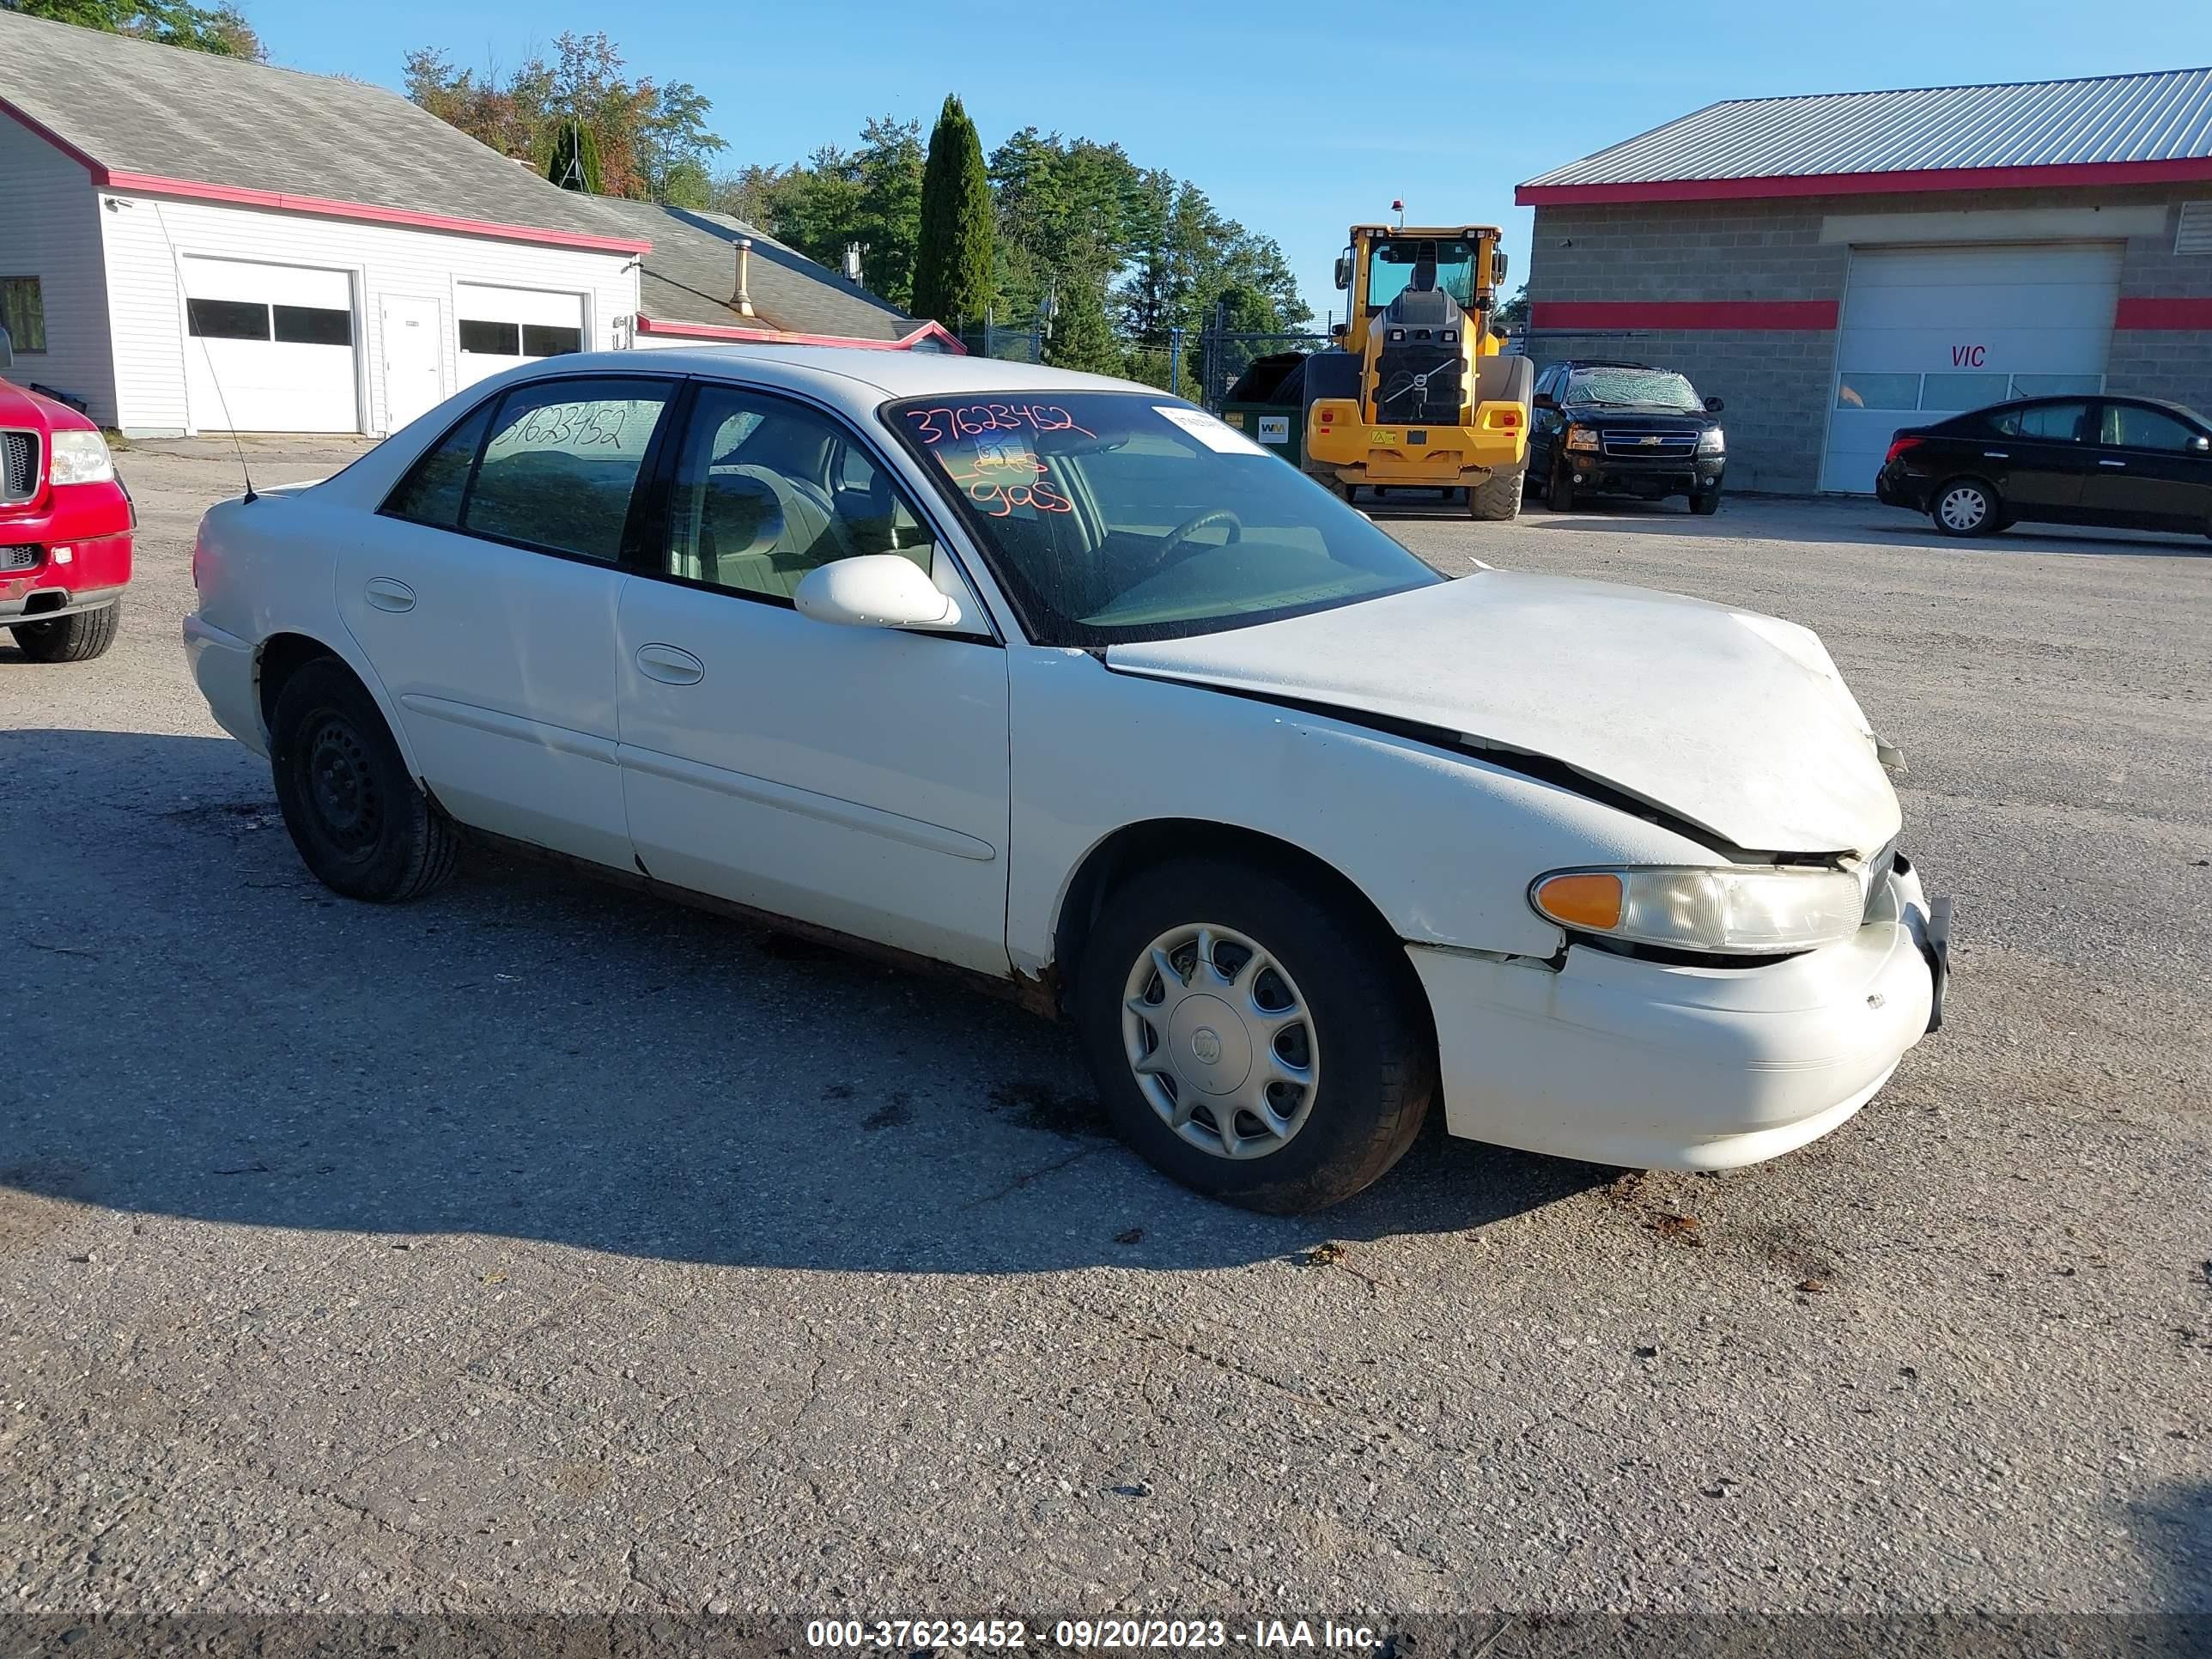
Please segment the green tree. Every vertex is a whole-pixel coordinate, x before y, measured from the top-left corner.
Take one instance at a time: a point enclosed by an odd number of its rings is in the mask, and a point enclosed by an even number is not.
[[[561,188],[595,195],[603,193],[603,179],[597,138],[593,130],[577,121],[568,121],[558,128],[546,169],[546,176]]]
[[[215,54],[265,61],[266,49],[236,4],[203,6],[185,0],[0,0],[1,9]]]
[[[921,234],[925,161],[918,120],[901,122],[888,115],[871,119],[863,129],[861,149],[857,154],[859,224],[855,239],[862,244],[862,283],[870,291],[902,308],[910,307],[916,255]]]
[[[953,331],[983,318],[994,295],[995,206],[979,137],[957,95],[948,95],[930,139],[921,191],[921,219],[913,283],[913,308],[916,314],[934,318]]]
[[[1109,374],[1122,374],[1125,357],[1107,317],[1103,289],[1079,276],[1070,279],[1055,292],[1059,306],[1044,349],[1044,362],[1053,367]]]
[[[559,36],[552,60],[535,53],[508,77],[490,67],[483,74],[455,69],[443,51],[426,47],[410,52],[404,62],[407,95],[416,104],[504,155],[527,159],[550,177],[562,132],[573,123],[587,133],[597,153],[598,192],[644,200],[703,199],[707,189],[705,157],[725,144],[703,125],[712,106],[688,82],[626,78],[623,57],[605,33],[571,34]]]
[[[1510,332],[1525,330],[1528,323],[1528,304],[1527,287],[1524,283],[1511,296],[1497,306],[1490,317],[1492,328],[1504,328]]]

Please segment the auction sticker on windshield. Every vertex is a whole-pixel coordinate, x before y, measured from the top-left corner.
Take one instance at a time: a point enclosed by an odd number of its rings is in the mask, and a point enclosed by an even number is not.
[[[1212,450],[1224,453],[1245,453],[1266,456],[1267,452],[1243,434],[1214,417],[1195,410],[1174,406],[1154,406],[1154,411]]]

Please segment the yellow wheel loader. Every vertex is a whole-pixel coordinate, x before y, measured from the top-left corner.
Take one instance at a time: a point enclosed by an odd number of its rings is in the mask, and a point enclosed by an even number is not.
[[[1501,521],[1518,516],[1530,427],[1533,364],[1524,356],[1503,355],[1489,325],[1506,265],[1496,227],[1412,228],[1355,225],[1335,268],[1339,288],[1349,292],[1348,322],[1336,329],[1340,345],[1308,357],[1303,373],[1304,469],[1351,495],[1359,486],[1464,489],[1472,517]]]

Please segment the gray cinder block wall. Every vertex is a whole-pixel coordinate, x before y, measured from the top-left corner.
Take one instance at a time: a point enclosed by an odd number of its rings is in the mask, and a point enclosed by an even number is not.
[[[1829,215],[1938,214],[1974,210],[2156,204],[2166,209],[2159,234],[2127,238],[2122,272],[2121,316],[2132,299],[2194,300],[2212,309],[2212,255],[2174,254],[2175,221],[2182,201],[2212,198],[2212,185],[2185,185],[1669,203],[1545,206],[1537,208],[1528,286],[1533,314],[1527,349],[1540,365],[1571,357],[1618,357],[1657,363],[1686,373],[1703,393],[1726,400],[1731,487],[1792,494],[1816,490],[1833,386],[1836,331],[1832,327],[1758,328],[1547,327],[1540,307],[1557,303],[1826,301],[1839,313],[1851,254],[1849,243],[1820,240]],[[2120,326],[2113,334],[2106,377],[2109,390],[2170,398],[2212,410],[2212,328],[2154,329]]]

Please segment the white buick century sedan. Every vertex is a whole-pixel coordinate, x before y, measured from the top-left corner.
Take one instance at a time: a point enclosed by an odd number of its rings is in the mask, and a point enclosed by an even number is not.
[[[1495,569],[1445,580],[1353,509],[1200,410],[1133,384],[979,359],[860,350],[732,349],[561,356],[476,385],[327,481],[218,504],[200,526],[185,652],[216,720],[270,763],[283,817],[307,866],[335,890],[367,902],[412,899],[445,878],[464,837],[538,849],[642,886],[866,950],[966,971],[1073,1021],[1120,1129],[1143,1156],[1189,1186],[1255,1208],[1296,1212],[1344,1199],[1391,1168],[1438,1097],[1453,1134],[1609,1164],[1709,1170],[1769,1158],[1838,1127],[1869,1099],[1941,1012],[1949,907],[1924,899],[1875,735],[1814,635],[1773,617],[1654,592]]]

